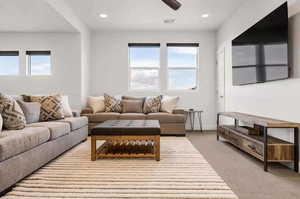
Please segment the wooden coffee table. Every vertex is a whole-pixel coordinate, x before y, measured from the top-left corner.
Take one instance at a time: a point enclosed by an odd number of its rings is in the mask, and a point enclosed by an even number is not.
[[[91,160],[94,161],[98,158],[102,158],[129,157],[142,157],[153,158],[159,161],[160,159],[160,126],[158,120],[108,120],[94,127],[91,132]],[[96,145],[97,140],[105,140],[104,144],[102,144],[98,149]]]

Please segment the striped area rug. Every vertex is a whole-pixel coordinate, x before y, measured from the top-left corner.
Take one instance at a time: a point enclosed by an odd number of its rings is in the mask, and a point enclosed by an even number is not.
[[[207,199],[236,199],[237,197],[197,150],[192,145],[185,137],[161,137],[161,161],[158,162],[152,159],[101,159],[94,162],[90,161],[90,140],[81,144],[52,162],[17,184],[15,188],[3,197],[8,199],[13,198],[20,199],[33,198],[37,199],[50,198],[62,199],[71,198],[77,199],[96,198],[162,198],[184,198]]]

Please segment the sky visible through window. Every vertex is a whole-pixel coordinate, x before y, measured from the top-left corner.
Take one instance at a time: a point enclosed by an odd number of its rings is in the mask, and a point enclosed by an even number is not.
[[[51,63],[50,56],[48,55],[32,55],[30,56],[31,60],[31,75],[51,75]]]
[[[18,75],[19,73],[19,56],[0,56],[0,75]]]

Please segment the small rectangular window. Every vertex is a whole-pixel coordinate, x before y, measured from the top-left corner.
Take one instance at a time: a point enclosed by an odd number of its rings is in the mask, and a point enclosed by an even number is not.
[[[143,89],[150,90],[154,90],[159,89],[160,85],[158,84],[160,83],[159,79],[160,73],[159,75],[160,69],[160,44],[144,44],[139,43],[139,44],[128,44],[129,50],[129,61],[130,85],[130,89],[134,89],[143,90]]]
[[[0,51],[0,75],[3,76],[12,76],[19,75],[20,71],[19,70],[19,52],[17,51]]]
[[[52,74],[51,61],[51,52],[49,51],[26,51],[27,61],[27,75],[34,76],[45,76],[50,75]]]
[[[199,44],[189,43],[169,43],[167,45],[168,55],[167,59],[168,65],[168,89],[174,90],[178,89],[181,90],[196,90],[198,83],[198,62]]]

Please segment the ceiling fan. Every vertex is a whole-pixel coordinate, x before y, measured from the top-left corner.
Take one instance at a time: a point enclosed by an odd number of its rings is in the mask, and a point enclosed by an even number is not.
[[[178,10],[181,6],[182,4],[176,0],[161,0],[170,7],[175,10]]]

